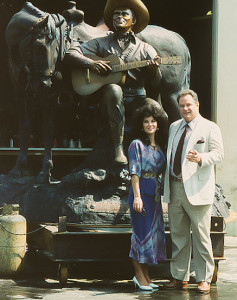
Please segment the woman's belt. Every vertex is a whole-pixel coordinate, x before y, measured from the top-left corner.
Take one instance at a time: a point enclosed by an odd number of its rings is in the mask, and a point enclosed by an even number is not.
[[[155,172],[149,171],[150,172],[146,172],[142,174],[142,178],[148,179],[149,178],[157,179],[155,178],[157,178],[157,174]]]

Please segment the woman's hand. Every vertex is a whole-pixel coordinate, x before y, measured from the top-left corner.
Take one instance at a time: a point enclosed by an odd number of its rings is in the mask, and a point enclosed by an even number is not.
[[[143,202],[140,196],[135,196],[137,197],[134,197],[133,207],[134,211],[139,212],[137,213],[141,213],[143,208]]]

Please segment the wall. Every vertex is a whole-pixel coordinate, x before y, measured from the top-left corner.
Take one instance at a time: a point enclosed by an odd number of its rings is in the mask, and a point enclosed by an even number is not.
[[[223,136],[225,151],[225,158],[223,162],[217,166],[217,182],[220,183],[224,190],[224,193],[231,204],[231,209],[237,212],[237,140],[236,136],[237,128],[237,121],[236,110],[237,106],[236,83],[237,78],[236,74],[237,66],[237,37],[236,39],[237,21],[236,15],[237,7],[237,0],[214,0],[213,7],[213,61],[213,97],[212,101],[213,105],[213,117],[221,128]],[[228,235],[237,235],[237,221],[227,224],[227,231]]]

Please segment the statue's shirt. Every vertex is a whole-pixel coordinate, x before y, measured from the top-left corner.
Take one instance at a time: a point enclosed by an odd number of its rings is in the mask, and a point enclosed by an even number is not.
[[[72,47],[68,52],[76,51],[81,52],[85,55],[89,54],[93,54],[103,58],[109,56],[110,54],[114,54],[121,58],[125,63],[140,61],[145,60],[153,59],[157,54],[156,50],[150,45],[142,41],[138,38],[131,32],[129,40],[125,44],[125,48],[123,42],[121,43],[116,33],[111,32],[108,36],[97,38],[89,41],[80,45],[80,47]],[[129,87],[140,88],[144,87],[144,81],[146,72],[145,68],[138,68],[127,71],[125,87]]]

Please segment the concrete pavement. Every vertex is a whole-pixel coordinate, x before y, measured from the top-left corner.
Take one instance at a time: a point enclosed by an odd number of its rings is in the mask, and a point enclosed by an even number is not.
[[[131,277],[128,279],[121,278],[121,274],[113,279],[94,279],[92,273],[89,279],[81,279],[69,278],[68,283],[66,288],[61,289],[55,276],[55,269],[53,265],[50,272],[43,272],[40,268],[23,276],[15,279],[0,279],[0,300],[19,299],[36,299],[53,300],[96,299],[102,300],[103,299],[127,299],[125,300],[136,299],[142,300],[148,299],[199,300],[218,299],[229,300],[237,298],[237,237],[233,237],[225,236],[225,253],[226,261],[219,261],[219,270],[217,284],[211,286],[211,293],[208,295],[201,295],[197,293],[195,283],[190,284],[188,291],[184,292],[180,291],[168,291],[161,288],[166,280],[156,279],[161,286],[159,290],[151,292],[142,292],[134,289]],[[102,274],[103,270],[99,269],[94,270]]]

